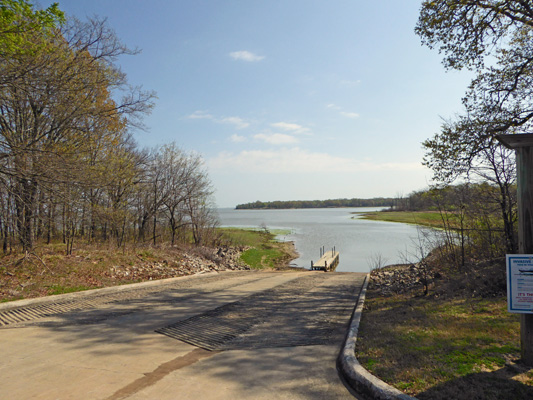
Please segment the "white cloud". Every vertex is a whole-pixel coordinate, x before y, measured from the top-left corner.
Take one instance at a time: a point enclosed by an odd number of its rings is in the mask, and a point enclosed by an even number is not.
[[[361,81],[362,80],[341,80],[340,83],[345,86],[349,86],[351,87],[360,85]]]
[[[216,117],[210,114],[205,111],[198,110],[187,116],[186,118],[191,119],[206,119],[211,120],[217,123],[224,124],[229,124],[233,125],[238,129],[242,129],[246,128],[251,125],[243,119],[239,117],[221,117],[223,118]]]
[[[235,134],[233,134],[232,136],[231,134],[230,140],[235,143],[239,143],[244,142],[246,141],[246,137]]]
[[[242,119],[243,118],[235,117],[226,117],[221,119],[217,122],[228,124],[232,124],[238,129],[242,129],[247,128],[250,124]]]
[[[228,54],[235,60],[240,60],[250,62],[257,62],[262,60],[266,57],[260,56],[251,52],[247,51],[235,51]]]
[[[298,124],[283,122],[279,122],[275,123],[272,123],[271,126],[285,131],[289,131],[294,133],[299,134],[309,133],[309,129],[302,126]]]
[[[284,134],[276,133],[272,134],[258,134],[254,135],[255,139],[263,141],[270,144],[279,145],[284,144],[297,143],[298,139],[293,136]]]
[[[341,115],[346,117],[354,119],[359,118],[360,115],[358,113],[352,112],[340,112]]]
[[[214,119],[214,117],[206,112],[204,111],[199,110],[194,112],[191,115],[187,116],[187,118],[192,119]]]
[[[328,104],[326,106],[327,109],[335,110],[339,112],[339,114],[345,117],[355,119],[360,117],[361,116],[357,113],[353,112],[341,111],[342,109],[342,107],[332,103]]]
[[[372,171],[417,171],[425,168],[418,162],[392,163],[378,163],[367,161],[360,161],[350,158],[336,156],[326,153],[313,152],[295,147],[293,148],[284,148],[273,151],[267,150],[255,150],[243,151],[239,153],[223,152],[208,162],[211,169],[219,171],[245,171],[251,173],[302,173],[325,172],[343,172],[356,173]]]

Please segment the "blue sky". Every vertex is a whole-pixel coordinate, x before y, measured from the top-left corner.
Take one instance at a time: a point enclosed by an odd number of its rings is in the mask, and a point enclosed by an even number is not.
[[[432,174],[420,164],[424,153],[420,143],[439,130],[443,117],[448,118],[461,111],[461,99],[471,78],[467,72],[445,72],[438,53],[422,46],[413,31],[421,2],[413,0],[327,0],[226,0],[59,0],[60,9],[81,19],[96,15],[104,17],[126,45],[143,50],[139,55],[121,58],[120,63],[130,82],[156,92],[158,97],[154,110],[144,121],[149,130],[135,132],[135,138],[141,147],[153,147],[174,141],[184,150],[202,154],[214,186],[217,206],[228,207],[250,201],[293,200],[389,196],[405,195],[428,186]],[[43,7],[52,1],[41,1]]]

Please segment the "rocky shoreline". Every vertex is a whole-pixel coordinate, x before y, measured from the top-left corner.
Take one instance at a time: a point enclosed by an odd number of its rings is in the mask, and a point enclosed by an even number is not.
[[[422,288],[423,286],[424,272],[421,267],[416,264],[396,264],[377,269],[372,270],[370,275],[371,279],[369,284],[369,288],[374,289],[380,292],[380,294],[387,296],[387,295],[404,293],[418,287]]]
[[[388,296],[410,292],[417,294],[423,294],[426,283],[431,297],[482,297],[487,298],[505,296],[506,290],[505,259],[501,258],[476,263],[461,270],[423,266],[419,264],[401,264],[388,266],[371,271],[369,289],[375,289],[381,296]]]
[[[65,255],[57,245],[43,246],[39,253],[25,256],[15,253],[4,256],[0,271],[0,301],[7,301],[52,295],[139,282],[173,278],[212,272],[233,271],[243,271],[252,269],[241,258],[242,254],[251,248],[244,244],[240,245],[225,244],[212,247],[186,245],[174,246],[147,246],[124,250],[111,247],[101,246],[97,245],[80,245],[72,255]],[[292,242],[283,242],[275,245],[284,255],[277,259],[274,265],[269,267],[273,270],[302,270],[290,265],[291,261],[299,256]]]
[[[146,261],[141,258],[141,262],[132,266],[111,266],[109,270],[111,277],[117,279],[148,280],[163,279],[184,276],[201,273],[240,270],[249,270],[250,268],[240,259],[240,255],[248,248],[244,247],[231,247],[226,246],[217,248],[199,247],[194,249],[194,252],[183,252],[179,260],[172,262],[165,260],[153,262]]]
[[[4,301],[44,296],[54,294],[147,281],[179,277],[201,273],[244,270],[251,269],[239,257],[248,247],[219,246],[214,248],[208,247],[170,248],[163,251],[159,249],[145,249],[132,252],[123,257],[116,253],[104,250],[80,251],[72,256],[54,255],[34,259],[30,258],[13,262],[8,266],[0,266],[0,301]]]

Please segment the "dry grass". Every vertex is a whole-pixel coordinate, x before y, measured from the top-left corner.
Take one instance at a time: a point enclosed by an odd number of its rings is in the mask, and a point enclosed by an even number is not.
[[[467,296],[455,297],[415,296],[413,292],[382,297],[379,291],[369,286],[357,344],[357,356],[365,368],[404,392],[422,399],[518,399],[533,398],[533,371],[517,363],[520,356],[519,335],[520,331],[518,315],[507,313],[505,297],[484,298]]]
[[[128,245],[122,250],[111,244],[92,244],[79,243],[70,256],[65,255],[66,246],[61,243],[37,246],[34,254],[25,257],[19,253],[0,255],[0,302],[57,294],[151,280],[184,276],[208,270],[215,271],[230,269],[249,269],[244,259],[239,258],[244,248],[261,249],[266,246],[272,252],[262,266],[285,270],[291,260],[297,257],[293,244],[273,241],[273,235],[262,232],[224,229],[220,231],[222,247],[200,247],[183,244],[179,246],[162,245],[154,246],[147,245],[139,246]]]
[[[24,256],[18,253],[7,255],[3,255],[0,259],[0,297],[2,301],[49,295],[141,281],[175,276],[179,276],[179,272],[172,272],[179,269],[182,251],[176,248],[166,247],[128,249],[124,251],[113,246],[101,245],[84,245],[79,247],[69,256],[65,256],[65,246],[61,244],[52,244],[38,247],[33,255]]]

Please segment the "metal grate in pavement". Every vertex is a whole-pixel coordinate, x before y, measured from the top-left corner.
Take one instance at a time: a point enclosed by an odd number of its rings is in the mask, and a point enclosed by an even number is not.
[[[54,315],[71,311],[96,307],[96,306],[105,302],[96,300],[90,301],[83,301],[75,300],[42,304],[13,309],[0,312],[0,327],[11,324],[30,321],[35,319],[42,318]]]
[[[300,278],[279,286],[251,296],[157,330],[155,331],[165,335],[208,350],[228,350],[318,345],[341,341],[343,337],[362,282],[350,280],[338,274],[327,274]]]
[[[169,283],[147,288],[128,288],[117,293],[99,294],[94,295],[90,294],[82,298],[49,302],[9,309],[4,311],[0,311],[0,328],[13,324],[28,322],[35,320],[69,312],[91,309],[107,304],[124,301],[129,301],[139,299],[145,300],[147,296],[170,290],[179,290],[189,288],[195,284],[193,280]],[[243,282],[230,282],[220,284],[215,291],[242,284]],[[210,277],[202,278],[202,284],[209,283],[221,279],[216,276]],[[261,278],[251,275],[244,281],[251,282]],[[243,274],[234,273],[231,277],[242,276],[246,276]],[[207,290],[211,294],[214,290]]]

